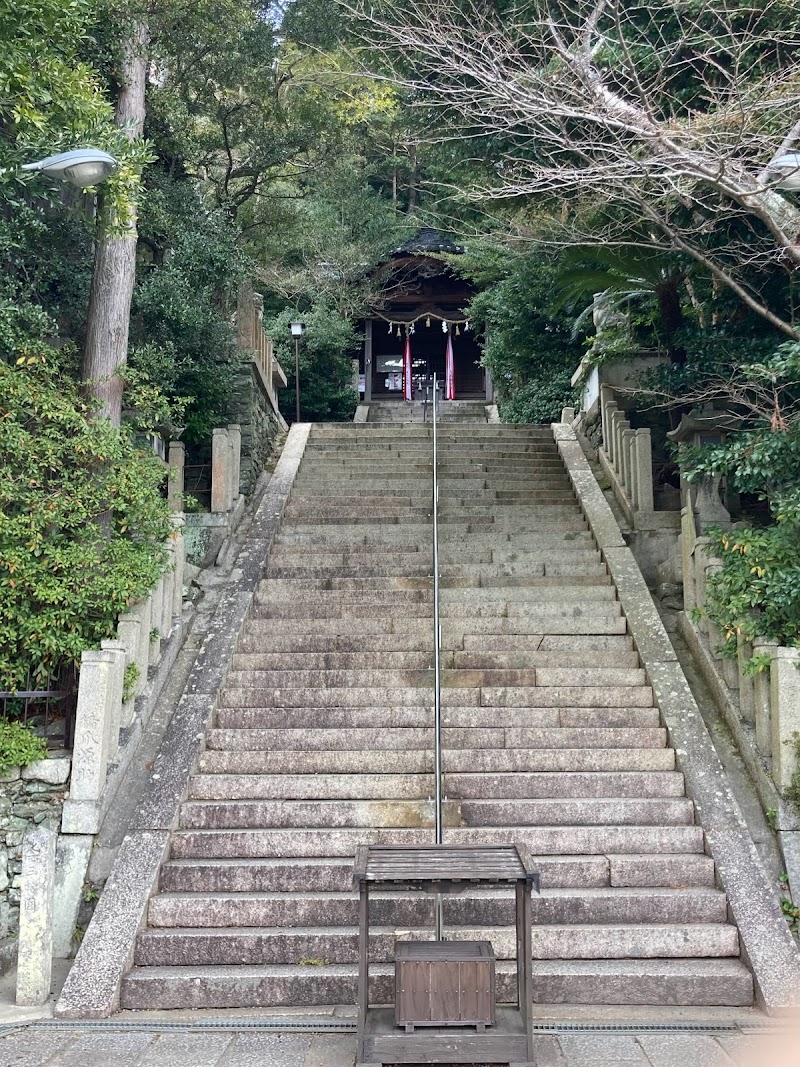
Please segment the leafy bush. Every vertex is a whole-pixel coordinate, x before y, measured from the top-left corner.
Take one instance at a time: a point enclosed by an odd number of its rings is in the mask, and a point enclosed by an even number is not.
[[[0,775],[6,774],[12,767],[28,765],[44,758],[47,753],[46,741],[42,738],[35,735],[30,729],[18,722],[0,718]]]
[[[684,448],[681,453],[682,466],[689,481],[705,476],[725,475],[735,490],[755,496],[768,504],[773,523],[765,526],[750,522],[739,524],[733,531],[710,530],[711,546],[722,561],[722,569],[709,579],[705,612],[722,630],[727,652],[734,652],[737,634],[750,639],[759,635],[789,646],[800,645],[800,421],[797,387],[800,377],[800,345],[788,342],[760,362],[743,365],[731,380],[729,402],[752,415],[751,429],[732,435],[721,444],[698,449]]]
[[[353,417],[358,397],[353,385],[352,359],[357,352],[358,344],[353,323],[325,303],[319,302],[310,309],[302,312],[288,308],[267,323],[266,328],[273,338],[276,354],[287,376],[289,388],[281,391],[279,398],[283,414],[290,422],[294,417],[294,343],[290,335],[289,323],[298,318],[304,321],[306,328],[300,343],[300,378],[301,418],[305,421],[345,421]]]
[[[556,273],[539,251],[522,256],[505,253],[505,275],[473,299],[468,311],[473,319],[486,325],[487,334],[483,361],[490,371],[497,392],[501,418],[507,422],[548,422],[558,418],[562,407],[575,403],[576,393],[569,381],[582,356],[582,345],[571,336],[572,316],[565,311],[553,309],[553,286]],[[498,266],[496,250],[484,244],[481,255],[473,254],[464,265],[464,272],[479,282],[486,281]],[[453,267],[459,266],[453,256]],[[483,271],[479,262],[484,261]]]
[[[136,450],[130,437],[102,421],[91,422],[88,409],[69,381],[41,364],[16,368],[0,365],[0,690],[20,689],[29,668],[34,679],[43,680],[64,661],[77,661],[81,652],[113,633],[117,614],[132,600],[144,595],[154,586],[166,563],[165,541],[171,531],[169,510],[160,492],[165,472],[159,461]]]

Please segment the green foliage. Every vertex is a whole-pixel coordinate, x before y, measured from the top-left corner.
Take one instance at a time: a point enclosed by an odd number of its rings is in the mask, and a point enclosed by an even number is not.
[[[43,679],[65,661],[77,661],[81,652],[113,633],[116,617],[131,600],[145,595],[156,582],[166,562],[165,541],[172,531],[168,508],[160,492],[164,477],[163,466],[152,456],[137,452],[126,432],[119,433],[104,421],[90,421],[88,410],[68,380],[43,365],[14,369],[0,364],[0,688],[14,690],[23,684],[28,668],[35,679]]]
[[[469,312],[474,321],[484,323],[487,331],[484,363],[490,370],[498,395],[501,417],[509,422],[548,422],[559,417],[562,406],[574,404],[576,395],[569,380],[581,358],[583,347],[571,337],[572,316],[563,310],[552,310],[555,270],[545,259],[541,251],[521,255],[504,248],[505,274],[472,300]],[[503,267],[497,248],[489,244],[485,247],[484,264],[476,263],[476,250],[464,266],[464,272],[475,278],[497,277]]]
[[[0,718],[0,776],[5,774],[14,766],[25,766],[47,757],[47,745],[44,739],[34,734],[30,729],[19,722]]]
[[[301,418],[305,421],[345,421],[352,418],[359,397],[353,386],[352,358],[357,352],[358,343],[352,321],[343,317],[326,303],[318,302],[308,310],[300,312],[289,307],[265,324],[274,341],[276,354],[287,375],[291,386],[280,393],[281,409],[288,422],[294,418],[294,342],[290,335],[289,322],[301,318],[306,328],[300,343],[300,378]]]
[[[136,683],[140,676],[140,670],[138,666],[135,662],[131,662],[125,667],[123,683],[123,702],[126,702],[134,696]]]
[[[761,361],[744,364],[726,386],[729,400],[751,417],[750,429],[729,436],[722,444],[681,451],[681,463],[690,482],[704,476],[725,475],[736,491],[753,495],[768,504],[774,524],[761,526],[749,521],[729,531],[709,530],[712,548],[722,560],[722,568],[708,580],[706,613],[721,629],[729,652],[734,648],[738,634],[750,639],[759,635],[792,647],[800,643],[800,512],[800,344],[786,343]]]

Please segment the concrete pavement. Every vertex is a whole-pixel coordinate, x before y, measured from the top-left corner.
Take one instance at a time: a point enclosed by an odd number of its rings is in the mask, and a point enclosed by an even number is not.
[[[55,1029],[45,1022],[25,1025],[16,1030],[0,1031],[0,1064],[4,1067],[354,1067],[355,1039],[352,1034],[277,1033],[235,1030],[201,1031],[188,1026],[156,1030],[95,1028]],[[799,1067],[800,1045],[797,1032],[782,1026],[768,1032],[743,1028],[659,1032],[644,1027],[619,1033],[587,1030],[568,1032],[557,1028],[536,1037],[539,1067],[725,1067]]]

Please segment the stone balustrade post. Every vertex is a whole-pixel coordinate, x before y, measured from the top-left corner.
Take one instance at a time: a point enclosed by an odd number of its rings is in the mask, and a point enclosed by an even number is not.
[[[231,471],[230,478],[232,505],[236,502],[240,494],[241,464],[241,444],[242,436],[240,423],[228,424],[228,430],[231,453]]]
[[[168,459],[169,472],[168,497],[169,506],[172,512],[183,512],[184,508],[185,478],[185,444],[180,441],[171,441],[169,446]]]
[[[106,721],[107,736],[106,743],[107,761],[113,760],[119,748],[119,733],[121,725],[124,687],[124,673],[127,661],[127,650],[125,645],[117,640],[102,640],[101,649],[105,651],[110,651],[121,655],[121,668],[117,667],[113,677],[113,690],[109,697],[109,714]]]
[[[109,731],[108,720],[114,713],[113,704],[120,694],[120,677],[124,678],[125,651],[121,648],[84,651],[81,657],[72,766],[69,797],[64,802],[62,817],[62,833],[94,834],[99,830],[100,802],[105,785],[109,755],[108,746]]]
[[[716,660],[722,662],[722,672],[727,684],[730,671],[726,669],[726,663],[731,663],[719,650],[724,638],[718,626],[706,616],[705,620],[711,655]],[[714,557],[709,557],[704,569],[704,603],[705,601],[705,590],[710,578],[722,569],[722,563]]]
[[[50,995],[52,972],[56,850],[57,834],[50,828],[36,825],[28,830],[23,840],[16,990],[16,1003],[21,1006],[38,1007],[46,1003]]]
[[[696,600],[696,608],[702,612],[705,608],[706,598],[705,592],[706,568],[709,559],[708,554],[709,538],[705,536],[695,537],[693,558],[694,562],[694,584]],[[707,620],[702,614],[698,623],[700,630],[707,632]]]
[[[231,450],[228,430],[223,428],[215,428],[212,434],[212,475],[211,508],[212,513],[229,512],[232,502],[231,471]]]
[[[560,422],[571,426],[575,419],[575,411],[574,407],[565,407],[561,409]]]
[[[633,462],[634,472],[635,497],[633,504],[635,510],[647,512],[654,510],[654,500],[652,454],[651,432],[649,428],[637,429],[634,441],[634,453]]]
[[[754,682],[753,676],[745,672],[744,665],[753,657],[753,645],[740,636],[737,640],[737,655],[739,702],[742,719],[751,724],[755,724],[755,705]]]
[[[692,509],[685,507],[681,511],[681,531],[680,540],[684,611],[688,613],[694,610],[697,605],[695,582],[695,566],[694,562],[695,540],[695,534]]]
[[[771,664],[758,672],[754,678],[755,721],[756,727],[756,741],[759,751],[766,757],[770,757],[772,750],[771,697]],[[779,647],[777,643],[763,637],[756,637],[753,643],[753,649],[754,655],[772,658],[775,650]]]
[[[783,792],[791,785],[793,775],[800,767],[795,734],[800,732],[800,649],[778,646],[773,652],[770,670],[772,777],[779,791]]]
[[[609,429],[609,436],[607,448],[607,455],[611,465],[616,472],[618,461],[618,434],[617,430],[618,424],[625,416],[615,405],[611,411],[610,410],[608,423]]]
[[[610,434],[609,425],[609,417],[611,412],[618,407],[614,399],[614,393],[612,388],[606,384],[600,385],[600,394],[599,401],[601,421],[602,444],[607,456],[609,452],[609,438]]]
[[[621,470],[621,427],[625,420],[623,411],[616,410],[612,412],[610,421],[611,453],[613,457],[612,465],[616,473],[620,476]]]
[[[627,425],[622,429],[621,436],[622,482],[623,488],[630,503],[633,504],[633,469],[632,456],[633,444],[636,431]]]
[[[161,630],[163,606],[164,581],[161,577],[149,594],[150,608],[150,632],[148,636],[149,644],[149,665],[155,665],[160,661],[162,635]]]
[[[185,521],[183,515],[173,515],[172,520],[175,528],[174,545],[175,581],[174,579],[172,613],[174,618],[181,618],[183,604],[183,590],[185,571],[185,542],[183,532]]]
[[[172,631],[173,617],[175,567],[175,544],[171,537],[166,541],[167,559],[167,567],[162,577],[163,585],[162,599],[161,630],[162,640],[167,640]]]

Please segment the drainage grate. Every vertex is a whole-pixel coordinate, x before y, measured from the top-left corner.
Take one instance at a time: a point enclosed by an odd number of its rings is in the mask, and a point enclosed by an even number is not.
[[[43,1020],[0,1029],[0,1037],[23,1027],[27,1029],[69,1032],[83,1031],[194,1032],[278,1031],[308,1033],[327,1033],[348,1034],[356,1032],[356,1020],[349,1018],[335,1019],[324,1017],[275,1016],[266,1018],[244,1018],[224,1020],[202,1019],[185,1023],[156,1020]],[[533,1023],[533,1031],[538,1034],[611,1033],[645,1034],[654,1033],[701,1033],[714,1034],[777,1031],[782,1029],[780,1024],[747,1021],[740,1026],[734,1023],[675,1022],[655,1023],[635,1022],[625,1023],[566,1022]]]

